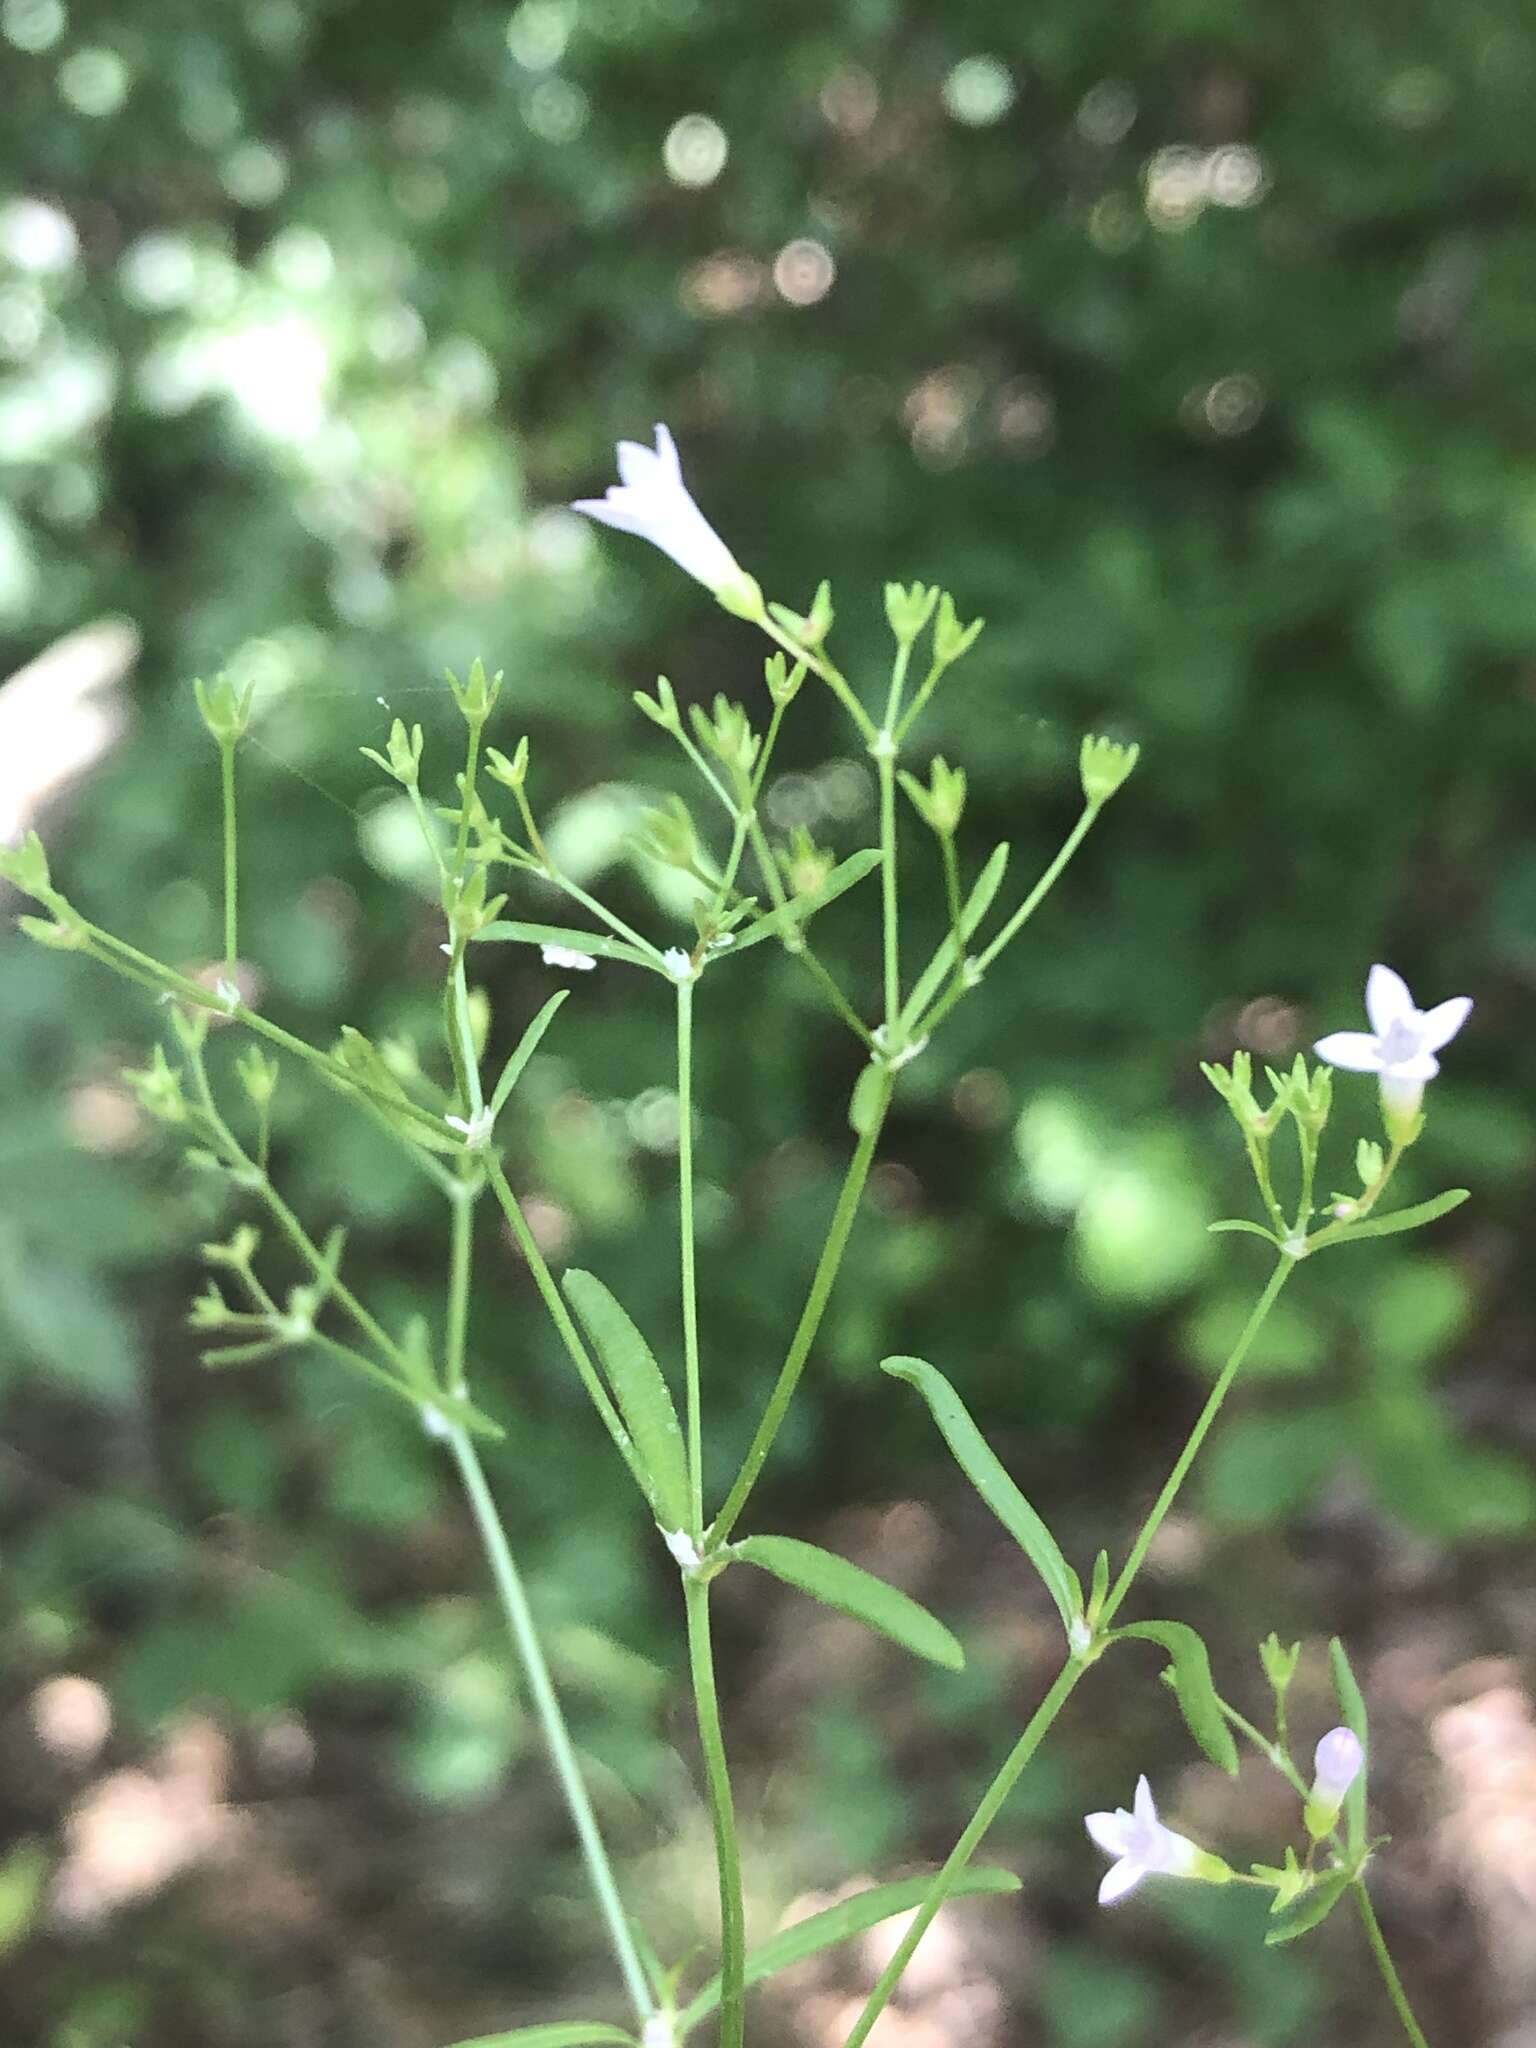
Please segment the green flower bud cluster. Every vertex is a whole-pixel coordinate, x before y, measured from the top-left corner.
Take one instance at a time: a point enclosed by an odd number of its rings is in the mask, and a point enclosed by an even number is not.
[[[243,736],[248,726],[255,693],[254,681],[238,687],[226,675],[220,674],[210,686],[200,678],[194,680],[193,688],[198,709],[206,728],[217,744],[224,748],[234,747]]]
[[[1140,748],[1138,743],[1120,743],[1103,736],[1085,735],[1081,744],[1079,761],[1081,785],[1086,802],[1096,807],[1105,804],[1127,781],[1139,762]]]
[[[963,768],[951,768],[942,757],[935,756],[931,763],[929,783],[926,787],[915,777],[906,771],[898,771],[898,779],[919,815],[935,833],[944,838],[952,837],[958,828],[963,814],[967,791],[967,778]]]

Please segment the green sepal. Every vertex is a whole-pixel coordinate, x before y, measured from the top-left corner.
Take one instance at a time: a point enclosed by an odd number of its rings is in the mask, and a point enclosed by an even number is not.
[[[895,1355],[881,1361],[882,1370],[913,1385],[920,1392],[948,1445],[977,1492],[1030,1559],[1054,1601],[1069,1637],[1083,1610],[1081,1585],[1046,1525],[1015,1484],[981,1434],[955,1390],[937,1369],[919,1358]]]
[[[1169,1653],[1172,1685],[1188,1728],[1207,1756],[1230,1775],[1238,1774],[1239,1756],[1212,1677],[1208,1653],[1200,1635],[1187,1624],[1169,1621],[1151,1621],[1126,1625],[1111,1632],[1110,1641],[1129,1639],[1153,1642]]]
[[[1265,1935],[1265,1946],[1284,1945],[1310,1931],[1328,1917],[1340,1901],[1352,1880],[1349,1870],[1333,1870],[1320,1875],[1284,1913],[1277,1916]]]
[[[920,1875],[871,1888],[788,1927],[748,1953],[745,1963],[745,1983],[751,1986],[895,1916],[921,1907],[933,1884],[931,1875]],[[1020,1890],[1020,1880],[1008,1871],[983,1868],[963,1871],[950,1887],[950,1897],[1008,1894]],[[721,1998],[719,1977],[707,1984],[679,2016],[679,2034],[688,2034],[715,2011]],[[476,2044],[459,2044],[459,2048],[476,2048]]]
[[[949,1629],[908,1595],[846,1559],[811,1543],[785,1536],[755,1536],[730,1544],[726,1554],[734,1561],[749,1563],[887,1636],[915,1654],[953,1671],[964,1668],[964,1650]]]
[[[671,1393],[654,1356],[635,1324],[605,1285],[592,1274],[573,1269],[564,1275],[563,1288],[594,1346],[634,1446],[658,1524],[667,1534],[686,1528],[689,1517],[689,1488],[683,1439]]]

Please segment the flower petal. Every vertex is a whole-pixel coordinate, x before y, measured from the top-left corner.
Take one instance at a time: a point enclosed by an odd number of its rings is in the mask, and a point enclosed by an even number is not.
[[[1315,1043],[1313,1049],[1317,1056],[1332,1065],[1352,1071],[1367,1072],[1381,1071],[1382,1062],[1378,1040],[1373,1034],[1361,1032],[1337,1032],[1326,1036]]]
[[[1097,1847],[1113,1858],[1122,1858],[1126,1852],[1129,1831],[1126,1817],[1121,1813],[1097,1812],[1085,1816],[1085,1826],[1090,1837]]]
[[[1405,1057],[1382,1060],[1380,1069],[1385,1080],[1421,1084],[1435,1078],[1439,1071],[1439,1061],[1427,1050],[1416,1050]]]
[[[1385,1034],[1393,1022],[1412,1015],[1415,1009],[1410,991],[1403,978],[1388,966],[1378,963],[1371,967],[1367,982],[1365,1000],[1367,1012],[1373,1031],[1379,1036]]]
[[[620,441],[617,446],[617,464],[622,483],[627,487],[642,489],[654,488],[663,481],[661,459],[656,452],[642,444],[629,441]]]
[[[647,522],[634,510],[628,493],[612,489],[603,499],[572,501],[571,509],[619,531],[642,537],[649,537]]]
[[[1126,1857],[1115,1864],[1105,1873],[1098,1890],[1098,1902],[1105,1906],[1112,1905],[1129,1894],[1147,1874],[1143,1867]]]
[[[1458,997],[1440,1003],[1423,1015],[1420,1024],[1420,1040],[1425,1049],[1434,1052],[1444,1047],[1459,1031],[1465,1023],[1473,1007],[1472,998]]]
[[[1155,1828],[1159,1826],[1157,1811],[1147,1778],[1143,1774],[1138,1780],[1133,1806],[1135,1821],[1145,1828]]]
[[[672,482],[682,488],[683,482],[680,458],[671,432],[664,423],[657,423],[655,429],[656,459],[659,466]]]

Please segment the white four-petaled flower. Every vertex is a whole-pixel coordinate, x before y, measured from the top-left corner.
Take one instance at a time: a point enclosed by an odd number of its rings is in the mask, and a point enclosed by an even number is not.
[[[1393,969],[1378,963],[1370,968],[1365,997],[1370,1032],[1338,1031],[1317,1041],[1314,1050],[1320,1058],[1337,1067],[1380,1075],[1383,1100],[1390,1111],[1399,1116],[1411,1116],[1418,1110],[1425,1084],[1440,1071],[1436,1054],[1458,1033],[1473,1006],[1470,997],[1454,997],[1425,1012],[1418,1010],[1406,983]]]
[[[596,962],[594,957],[584,952],[557,944],[546,944],[541,949],[543,962],[548,966],[576,971],[589,971],[595,968]]]
[[[621,483],[610,487],[603,498],[575,501],[572,508],[606,525],[650,541],[715,595],[727,608],[749,617],[761,613],[761,592],[705,518],[685,484],[674,439],[665,424],[657,424],[655,448],[621,440],[616,451]]]
[[[1194,1876],[1206,1854],[1189,1840],[1164,1826],[1159,1819],[1146,1776],[1139,1779],[1132,1808],[1086,1815],[1085,1827],[1096,1845],[1116,1860],[1101,1882],[1097,1898],[1102,1905],[1113,1904],[1130,1893],[1147,1875],[1160,1874]]]

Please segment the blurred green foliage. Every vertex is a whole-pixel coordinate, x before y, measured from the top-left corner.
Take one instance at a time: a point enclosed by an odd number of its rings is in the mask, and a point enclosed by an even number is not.
[[[1143,768],[1037,927],[907,1077],[871,1205],[760,1507],[768,1527],[929,1487],[942,1470],[918,1406],[876,1382],[883,1349],[934,1357],[1079,1551],[1146,1491],[1250,1295],[1258,1254],[1203,1227],[1247,1200],[1236,1144],[1196,1065],[1241,1043],[1273,1058],[1356,1016],[1367,962],[1389,956],[1429,1002],[1466,988],[1479,1009],[1436,1092],[1411,1191],[1468,1183],[1476,1200],[1433,1236],[1364,1248],[1291,1290],[1201,1476],[1198,1506],[1226,1543],[1352,1516],[1444,1546],[1519,1536],[1536,1513],[1528,1443],[1491,1430],[1531,1330],[1528,1216],[1536,1055],[1516,1019],[1536,969],[1536,853],[1529,842],[1536,533],[1531,464],[1536,47],[1522,6],[1236,10],[1191,0],[1145,6],[560,0],[405,6],[2,0],[0,23],[0,651],[8,672],[84,621],[121,614],[143,634],[129,730],[50,828],[64,885],[103,923],[185,964],[218,953],[217,768],[189,684],[222,669],[258,694],[242,755],[245,941],[271,1011],[305,1033],[433,1034],[434,920],[408,818],[360,755],[396,712],[426,726],[428,774],[447,791],[456,719],[438,672],[481,653],[509,677],[493,741],[533,735],[533,787],[566,864],[660,931],[673,915],[622,847],[640,805],[677,786],[677,763],[628,700],[663,665],[685,700],[758,695],[761,648],[649,550],[593,534],[563,503],[609,481],[611,441],[671,422],[704,508],[773,596],[799,603],[831,572],[845,670],[884,666],[883,578],[937,579],[989,628],[917,737],[968,772],[967,842],[1041,865],[1070,821],[1084,726],[1140,739]],[[218,1202],[126,1118],[114,1075],[158,1024],[133,990],[0,937],[0,1499],[8,1692],[63,1669],[94,1672],[139,1739],[199,1700],[257,1728],[290,1711],[388,1729],[377,1797],[410,1842],[444,1810],[483,1816],[456,1878],[390,1858],[466,1976],[504,1981],[506,1915],[532,1897],[570,1975],[587,1963],[574,1870],[434,1455],[401,1418],[324,1373],[205,1380],[179,1320]],[[508,1247],[487,1231],[473,1338],[480,1398],[511,1431],[494,1467],[609,1814],[637,1854],[684,1804],[667,1718],[675,1660],[668,1584]],[[720,1477],[747,1440],[836,1189],[856,1059],[792,963],[753,955],[751,1032],[702,1016],[704,1326]],[[522,1085],[510,1165],[564,1261],[594,1264],[662,1346],[671,1336],[669,1018],[599,973],[584,981]],[[171,1906],[152,1921],[157,1967],[22,1952],[20,2023],[57,2047],[276,2039],[236,1944],[206,1979]],[[437,1206],[369,1127],[289,1073],[275,1118],[287,1192],[317,1227],[354,1219],[356,1268],[389,1315],[440,1299]],[[856,1698],[833,1692],[787,1752],[808,1783],[844,1786],[861,1854],[944,1847],[956,1808],[946,1772],[899,1800]],[[871,839],[872,780],[826,700],[805,695],[768,806],[847,852]],[[1035,1993],[1061,2047],[1153,2039],[1172,1978],[1067,1944]],[[528,960],[490,960],[495,1042],[510,1045],[547,990]],[[824,924],[834,966],[861,988],[878,976],[869,910],[855,895]],[[1270,1977],[1209,1992],[1259,2040],[1295,2039]],[[0,1939],[15,1944],[41,1886],[28,1846],[0,1862]],[[982,1757],[1017,1718],[999,1688],[963,1707],[956,1741]],[[514,1856],[483,1819],[508,1767],[534,1815]],[[1373,1106],[1345,1077],[1338,1176]],[[44,1795],[6,1786],[19,1838],[52,1825]],[[1270,1622],[1221,1597],[1231,1654]],[[513,1978],[554,1971],[521,1920]],[[936,871],[912,943],[941,928]],[[327,2040],[367,2035],[342,1997]]]

